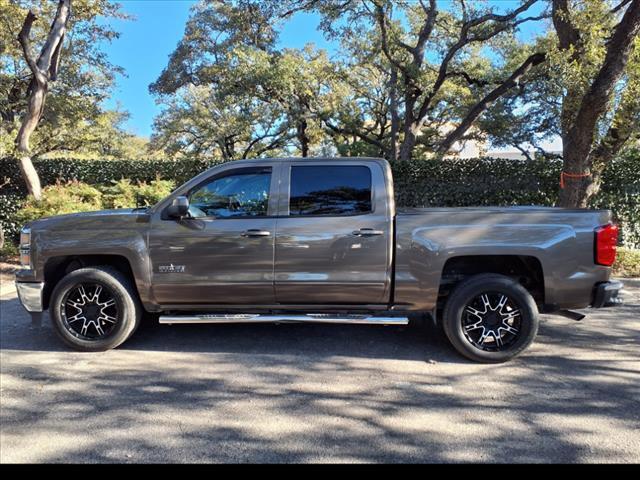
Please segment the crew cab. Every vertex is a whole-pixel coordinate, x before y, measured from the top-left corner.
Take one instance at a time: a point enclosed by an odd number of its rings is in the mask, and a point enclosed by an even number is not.
[[[558,313],[578,319],[583,316],[569,309],[598,308],[615,303],[622,284],[609,279],[616,252],[617,229],[608,210],[576,210],[542,207],[396,208],[390,165],[378,158],[286,158],[232,161],[212,168],[190,180],[153,207],[62,215],[34,221],[23,228],[20,243],[22,269],[16,273],[16,285],[22,305],[37,318],[48,308],[55,331],[71,348],[87,351],[101,351],[119,346],[132,335],[146,311],[164,324],[250,322],[309,322],[405,325],[411,318],[423,316],[440,323],[454,348],[472,361],[503,362],[528,348],[538,331],[538,313]]]

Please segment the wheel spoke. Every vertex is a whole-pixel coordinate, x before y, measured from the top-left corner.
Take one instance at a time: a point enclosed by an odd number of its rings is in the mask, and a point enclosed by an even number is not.
[[[84,316],[82,311],[80,311],[80,312],[73,316],[68,318],[67,320],[69,323],[74,322],[80,320],[85,320],[86,322],[86,318]]]
[[[484,307],[485,308],[483,313],[485,313],[489,310],[491,309],[491,304],[489,298],[487,294],[483,294],[480,298],[483,303]]]
[[[489,336],[493,333],[489,330],[487,330],[482,327],[483,328],[483,332],[478,341],[479,345],[484,345],[484,343],[488,336]]]
[[[98,317],[98,321],[105,321],[110,323],[115,324],[117,320],[115,317],[104,314],[102,314],[102,315]]]
[[[102,292],[102,287],[99,285],[97,285],[93,296],[92,299],[93,302],[98,303],[100,293]]]
[[[492,331],[492,335],[495,341],[495,343],[497,347],[501,347],[503,346],[503,342],[500,333],[496,333],[496,331]]]
[[[80,304],[71,300],[67,300],[66,304],[72,307],[77,309],[80,312],[82,312],[82,308],[80,307],[84,304]]]
[[[503,330],[514,335],[518,335],[519,331],[519,329],[513,327],[503,322],[503,324],[499,329],[499,330]]]
[[[502,310],[507,303],[508,301],[508,297],[504,295],[502,295],[499,300],[498,303],[498,304],[495,310],[496,310],[501,313],[503,311]]]
[[[101,303],[97,303],[102,309],[115,305],[115,303],[116,303],[114,299],[110,299],[106,301]]]
[[[464,327],[467,332],[473,331],[477,329],[484,328],[482,325],[482,320],[470,325],[467,325]]]
[[[80,294],[81,299],[83,303],[82,302],[83,305],[92,300],[87,296],[87,295],[83,285],[79,285],[78,287],[78,291]]]
[[[466,309],[467,313],[473,315],[481,320],[483,319],[483,318],[482,314],[485,312],[480,312],[480,311],[470,306],[467,306]]]
[[[103,336],[105,332],[104,331],[100,325],[98,321],[94,322],[93,323],[93,324],[97,332],[100,336]]]
[[[82,327],[81,332],[82,335],[86,336],[88,329],[88,328],[91,323],[85,319],[85,320]]]
[[[503,319],[503,323],[507,322],[508,321],[512,321],[516,319],[520,314],[520,310],[516,309],[514,310],[513,310],[504,315]]]

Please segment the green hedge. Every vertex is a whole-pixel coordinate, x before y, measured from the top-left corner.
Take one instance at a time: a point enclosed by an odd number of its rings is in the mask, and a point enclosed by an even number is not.
[[[484,205],[554,205],[558,194],[561,161],[557,159],[526,161],[486,158],[448,161],[421,160],[393,165],[396,197],[399,206],[461,206]],[[121,178],[149,182],[157,178],[172,180],[178,185],[215,164],[196,160],[162,161],[134,161],[128,160],[106,161],[50,159],[36,161],[35,165],[44,186],[74,180],[92,184],[108,184]],[[626,246],[640,246],[640,151],[631,151],[612,163],[604,173],[603,186],[597,196],[592,199],[591,207],[611,209],[623,228],[623,239]],[[4,177],[10,180],[0,193],[0,219],[8,236],[14,235],[19,227],[15,221],[15,214],[25,193],[22,179],[15,161],[1,159],[0,164],[0,183]]]

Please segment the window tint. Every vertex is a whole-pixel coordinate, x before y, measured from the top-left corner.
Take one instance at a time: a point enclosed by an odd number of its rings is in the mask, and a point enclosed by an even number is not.
[[[363,166],[292,166],[291,171],[290,202],[290,216],[311,215],[349,215],[370,212],[372,209],[371,194],[371,177],[370,168]]]
[[[271,176],[271,169],[248,169],[217,178],[193,191],[189,197],[190,203],[189,211],[192,217],[208,217],[227,218],[261,216],[267,216]]]

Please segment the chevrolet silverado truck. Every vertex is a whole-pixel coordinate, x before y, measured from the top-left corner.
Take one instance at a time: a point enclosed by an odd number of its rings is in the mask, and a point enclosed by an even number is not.
[[[24,307],[37,319],[48,308],[55,331],[70,347],[85,351],[101,351],[119,346],[133,334],[146,311],[163,324],[203,323],[308,322],[393,325],[406,325],[411,317],[430,318],[440,324],[454,348],[464,356],[479,362],[503,362],[519,354],[531,344],[538,330],[539,312],[563,314],[578,320],[584,316],[569,309],[598,308],[615,303],[622,283],[610,280],[618,233],[609,211],[535,207],[429,208],[396,209],[390,165],[384,160],[373,158],[285,158],[235,161],[219,165],[193,178],[154,206],[64,215],[33,221],[21,230],[20,249],[22,268],[16,274],[17,291]]]

